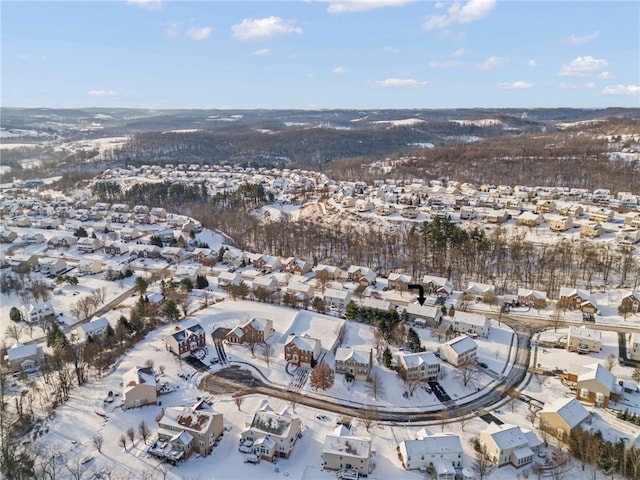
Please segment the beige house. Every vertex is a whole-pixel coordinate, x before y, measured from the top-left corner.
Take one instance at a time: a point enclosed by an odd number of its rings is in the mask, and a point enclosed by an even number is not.
[[[550,219],[549,226],[550,230],[558,232],[563,232],[568,230],[573,227],[573,217],[567,216],[561,216],[555,217]]]
[[[420,352],[408,354],[401,353],[398,357],[398,367],[401,374],[406,376],[407,379],[413,381],[417,380],[432,381],[437,380],[440,369],[440,361],[433,352]]]
[[[426,292],[434,294],[439,294],[449,296],[453,291],[453,285],[451,281],[444,277],[439,277],[428,275],[424,275],[422,279],[422,283],[424,287]]]
[[[343,374],[356,380],[368,380],[372,365],[372,350],[367,351],[350,348],[338,348],[335,353],[335,374]]]
[[[614,211],[610,209],[603,208],[599,208],[588,212],[588,217],[590,221],[602,223],[603,222],[609,222],[613,220],[614,216]]]
[[[408,285],[412,283],[412,279],[410,275],[405,274],[401,273],[391,273],[388,277],[388,288],[394,290],[405,291],[408,289]]]
[[[481,447],[485,452],[493,463],[499,467],[509,463],[518,468],[528,464],[533,460],[534,452],[533,450],[539,447],[541,443],[534,433],[529,430],[525,430],[518,426],[511,424],[498,425],[492,422],[486,429],[480,432],[479,440]]]
[[[580,236],[587,238],[595,238],[600,236],[604,231],[602,227],[601,223],[597,222],[589,221],[582,224],[580,230]]]
[[[576,398],[581,401],[601,407],[606,408],[610,399],[616,401],[618,400],[620,388],[616,383],[616,377],[600,363],[596,363],[586,366],[582,373],[569,375],[568,379],[575,381],[577,387],[576,394]]]
[[[418,303],[409,303],[405,308],[405,312],[407,313],[409,321],[424,327],[431,325],[432,326],[439,323],[443,316],[441,309],[435,305],[429,305],[425,304],[421,305]]]
[[[519,215],[515,218],[516,224],[519,225],[531,227],[535,227],[540,225],[545,221],[544,217],[541,213],[537,213],[526,211]]]
[[[203,400],[199,400],[193,407],[168,407],[164,410],[164,414],[159,421],[158,440],[154,449],[148,449],[149,453],[157,457],[167,459],[173,463],[188,458],[195,450],[202,455],[207,455],[211,452],[216,441],[224,431],[223,414],[214,412],[212,408]]]
[[[399,446],[399,450],[403,467],[407,470],[419,469],[424,471],[431,467],[436,471],[436,478],[439,480],[449,479],[445,472],[452,470],[455,478],[455,468],[462,468],[463,449],[459,436],[450,434],[428,435],[424,429],[417,435],[423,438],[410,439],[402,441]],[[439,465],[442,462],[449,467],[446,471]]]
[[[628,227],[635,228],[640,228],[640,213],[636,212],[628,212],[624,217],[624,225]]]
[[[255,414],[250,425],[241,435],[241,441],[245,444],[251,444],[255,454],[268,461],[272,462],[277,458],[289,458],[290,455],[301,431],[301,420],[297,417],[292,417],[288,410],[286,409],[279,413],[273,411],[266,401]]]
[[[602,332],[599,330],[592,330],[585,327],[571,326],[567,338],[567,349],[570,351],[577,351],[578,353],[601,352],[602,336]]]
[[[442,359],[457,367],[470,362],[475,361],[477,350],[477,345],[475,341],[466,335],[462,335],[451,340],[445,343],[441,346],[439,351]]]
[[[631,334],[630,340],[630,344],[628,347],[627,352],[630,358],[636,361],[640,361],[640,334],[636,332]]]
[[[42,347],[35,344],[27,344],[25,345],[17,343],[7,350],[6,360],[13,371],[19,371],[21,370],[28,374],[37,370],[39,367],[40,362],[44,356],[44,352]]]
[[[358,474],[363,475],[368,475],[371,453],[371,442],[369,438],[351,435],[349,430],[341,424],[336,428],[332,434],[326,434],[322,454],[324,469],[331,470],[357,470]]]
[[[152,367],[134,367],[123,374],[123,409],[134,408],[157,403],[157,388],[155,374]]]
[[[88,259],[81,259],[78,263],[77,268],[77,272],[82,275],[91,275],[96,274],[102,272],[102,263],[100,260]]]
[[[331,265],[322,264],[318,264],[313,270],[316,274],[316,276],[321,275],[326,275],[329,279],[333,280],[337,280],[341,275],[341,269],[335,266]]]
[[[567,441],[572,431],[588,419],[590,415],[589,411],[575,398],[566,398],[562,397],[547,405],[540,411],[540,417],[539,421],[540,429],[548,432],[557,438],[562,441]]]

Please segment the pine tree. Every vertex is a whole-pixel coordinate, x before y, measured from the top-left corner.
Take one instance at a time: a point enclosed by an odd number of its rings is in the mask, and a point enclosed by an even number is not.
[[[387,346],[383,352],[383,365],[387,368],[391,368],[392,360],[392,355],[390,350],[388,346]]]

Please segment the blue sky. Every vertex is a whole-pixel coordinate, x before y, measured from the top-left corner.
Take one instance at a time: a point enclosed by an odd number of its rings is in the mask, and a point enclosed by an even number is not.
[[[318,0],[281,1],[158,1],[154,0],[41,2],[1,1],[1,106],[193,108],[375,108],[574,107],[591,108],[640,106],[640,1],[516,1],[474,0],[451,2],[396,0],[356,0],[349,2]]]

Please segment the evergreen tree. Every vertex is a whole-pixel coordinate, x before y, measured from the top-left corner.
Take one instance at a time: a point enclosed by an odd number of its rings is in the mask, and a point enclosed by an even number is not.
[[[387,368],[391,368],[392,360],[392,354],[388,346],[387,346],[383,352],[383,365]]]

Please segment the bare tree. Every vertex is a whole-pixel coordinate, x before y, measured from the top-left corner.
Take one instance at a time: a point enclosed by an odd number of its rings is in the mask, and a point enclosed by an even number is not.
[[[337,345],[338,347],[342,347],[346,341],[348,336],[347,322],[344,322],[337,328],[336,333],[336,337]]]
[[[15,343],[18,343],[23,331],[22,327],[18,325],[11,323],[13,324],[8,325],[5,331],[5,333],[6,337],[15,341]]]
[[[419,376],[413,376],[409,375],[409,374],[405,368],[399,367],[397,372],[404,382],[404,384],[410,396],[412,396],[417,388],[422,382],[422,378]]]
[[[126,450],[126,436],[123,434],[121,434],[118,439],[118,446],[119,446]]]
[[[239,411],[241,410],[241,406],[244,398],[243,394],[242,394],[238,392],[233,395],[234,401]]]
[[[494,466],[489,456],[484,452],[476,452],[475,458],[472,467],[475,472],[476,472],[478,480],[483,480],[488,477],[492,470],[493,470]]]
[[[365,387],[369,394],[376,400],[384,400],[386,394],[385,389],[384,383],[381,374],[377,371],[373,371],[370,375],[369,380]]]
[[[613,367],[615,366],[617,362],[617,358],[614,354],[610,354],[605,361],[605,366],[607,370],[612,371]]]
[[[93,437],[92,441],[94,446],[98,451],[100,454],[103,445],[104,439],[102,435],[98,434]]]
[[[456,371],[458,375],[462,381],[465,387],[473,380],[477,379],[479,373],[474,359],[470,358],[465,361],[459,365]]]
[[[361,414],[360,419],[367,432],[369,432],[372,426],[374,426],[379,421],[380,417],[378,409],[372,406],[368,406],[365,408],[360,410]]]
[[[272,358],[274,351],[274,349],[272,345],[266,342],[265,341],[262,345],[262,352],[263,358],[268,368],[270,364],[270,359]]]
[[[311,386],[316,389],[326,390],[332,388],[335,378],[334,371],[324,362],[320,362],[311,372],[309,379]]]
[[[71,480],[84,480],[85,476],[88,471],[88,466],[83,463],[83,458],[76,456],[66,461],[65,466],[66,469],[69,473]]]
[[[139,423],[138,428],[139,436],[140,436],[146,445],[148,439],[150,435],[150,430],[146,422],[144,420]]]
[[[155,363],[153,359],[147,359],[144,363],[144,367],[150,368],[153,369]]]
[[[135,437],[135,431],[133,427],[129,427],[126,433],[132,445],[134,445],[133,444]]]

